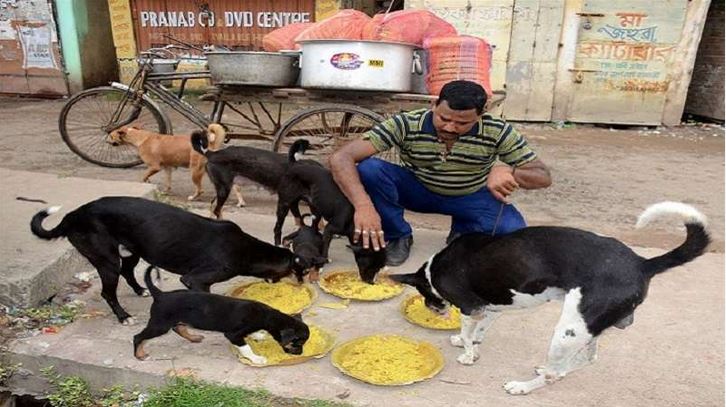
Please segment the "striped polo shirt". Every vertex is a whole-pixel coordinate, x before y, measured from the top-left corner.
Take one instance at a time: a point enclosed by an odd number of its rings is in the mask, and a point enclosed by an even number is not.
[[[498,159],[511,166],[517,167],[536,159],[536,154],[530,148],[525,139],[509,124],[500,118],[485,113],[467,134],[459,136],[448,155],[444,156],[446,145],[438,140],[433,123],[433,112],[427,108],[395,115],[372,128],[364,136],[380,153],[395,147],[398,151],[402,165],[412,171],[420,182],[434,193],[451,196],[467,195],[479,190],[485,185],[490,169]]]

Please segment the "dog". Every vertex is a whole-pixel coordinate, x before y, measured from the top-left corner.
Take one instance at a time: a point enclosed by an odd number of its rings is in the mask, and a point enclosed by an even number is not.
[[[478,359],[477,344],[482,341],[486,330],[502,311],[532,307],[554,299],[564,300],[562,313],[551,341],[546,365],[535,369],[537,377],[528,381],[511,381],[503,386],[512,395],[525,394],[561,379],[566,375],[595,361],[598,337],[604,330],[613,326],[623,329],[632,323],[635,308],[644,301],[651,277],[697,258],[704,253],[710,242],[705,216],[689,205],[675,202],[662,202],[649,207],[640,215],[636,227],[643,227],[653,220],[668,215],[677,215],[683,219],[687,230],[686,240],[678,247],[663,255],[648,259],[639,256],[618,240],[578,229],[552,226],[529,227],[498,237],[478,233],[463,235],[428,260],[416,273],[390,276],[393,280],[414,286],[424,298],[428,308],[440,313],[445,312],[448,303],[459,307],[462,317],[460,334],[450,337],[451,345],[465,348],[457,361],[470,366]]]
[[[319,230],[319,219],[310,214],[304,214],[301,218],[301,223],[298,230],[286,236],[282,240],[283,247],[290,247],[294,253],[298,255],[301,259],[310,259],[311,267],[308,276],[309,281],[313,282],[317,281],[324,265],[327,263],[327,258],[322,256],[323,246],[323,237]],[[310,227],[305,224],[305,218],[309,216],[312,217],[312,222]]]
[[[233,345],[237,346],[241,354],[254,364],[266,365],[266,358],[255,354],[245,340],[246,336],[262,330],[267,331],[280,345],[287,354],[302,355],[304,345],[310,336],[310,331],[299,315],[295,317],[283,313],[260,302],[239,299],[209,293],[184,290],[177,290],[169,292],[163,292],[153,284],[150,273],[154,267],[149,265],[145,273],[144,279],[153,299],[147,326],[133,338],[134,356],[140,360],[145,360],[150,356],[142,349],[145,341],[162,335],[172,330],[182,337],[197,344],[203,340],[203,336],[191,334],[187,329],[189,327],[202,330],[221,332]]]
[[[297,206],[300,201],[307,201],[312,212],[318,219],[322,218],[327,222],[323,231],[323,239],[322,256],[327,259],[331,240],[336,235],[346,236],[349,241],[349,247],[353,250],[355,259],[361,279],[368,283],[373,284],[377,273],[385,266],[386,259],[385,250],[376,251],[371,248],[363,248],[361,244],[353,242],[354,226],[354,208],[338,186],[329,170],[310,160],[296,160],[294,156],[289,156],[291,163],[285,175],[278,192],[277,218],[274,228],[275,243],[278,244],[282,228],[288,209],[294,214],[300,212]]]
[[[67,214],[55,228],[47,230],[42,227],[43,219],[61,208],[53,206],[34,215],[30,223],[32,234],[46,240],[64,237],[95,267],[101,277],[102,295],[120,322],[126,325],[135,323],[133,319],[118,302],[116,293],[119,276],[123,276],[136,295],[148,295],[136,281],[133,272],[141,258],[150,264],[182,276],[180,281],[189,289],[208,292],[212,284],[224,281],[236,276],[252,276],[272,281],[294,274],[300,282],[310,266],[310,261],[301,259],[288,250],[262,241],[244,232],[235,223],[209,219],[166,204],[135,197],[104,197],[86,204]]]
[[[165,191],[169,192],[171,188],[171,174],[173,169],[177,167],[188,167],[191,172],[192,181],[195,187],[195,191],[187,200],[193,200],[197,198],[203,193],[202,186],[202,179],[205,172],[206,158],[191,148],[191,135],[172,135],[160,134],[134,127],[123,127],[110,133],[108,142],[113,145],[129,144],[135,146],[141,159],[147,165],[147,170],[142,179],[143,182],[149,182],[149,178],[163,169],[166,173]],[[206,132],[199,130],[193,132],[208,140],[209,150],[219,150],[223,144],[226,136],[224,128],[219,124],[211,123]],[[235,188],[239,202],[244,203],[241,193],[238,188]]]
[[[199,134],[192,134],[191,142],[194,150],[207,158],[206,171],[216,190],[216,197],[213,202],[212,215],[220,220],[223,206],[227,199],[236,178],[242,177],[253,181],[276,193],[289,164],[288,156],[292,157],[303,154],[310,146],[309,142],[304,139],[295,140],[287,155],[252,147],[240,146],[232,146],[216,151],[210,148],[205,138]],[[295,221],[299,223],[299,213]]]

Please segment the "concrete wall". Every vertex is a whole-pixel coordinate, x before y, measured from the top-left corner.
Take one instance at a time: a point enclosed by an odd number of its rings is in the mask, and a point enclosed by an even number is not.
[[[724,9],[724,0],[712,0],[708,13],[698,52],[686,103],[685,112],[723,121],[724,117]]]
[[[92,0],[55,0],[58,19],[58,24],[64,63],[67,74],[70,91],[74,93],[87,88],[107,83],[118,78],[118,72],[111,31],[107,2]]]

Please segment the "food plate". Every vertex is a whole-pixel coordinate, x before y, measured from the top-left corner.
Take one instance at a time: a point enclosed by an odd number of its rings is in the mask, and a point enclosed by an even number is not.
[[[357,379],[371,384],[385,386],[397,386],[410,384],[432,378],[444,367],[444,360],[440,351],[430,343],[419,341],[396,335],[374,335],[355,339],[341,345],[334,350],[331,357],[333,365],[343,373]]]
[[[401,303],[400,310],[406,320],[414,324],[427,328],[441,330],[454,330],[460,328],[460,311],[457,307],[450,306],[448,316],[442,316],[435,313],[425,306],[424,299],[420,294],[415,294],[408,297]]]
[[[269,283],[262,281],[255,281],[257,282],[246,283],[233,288],[227,295],[237,298],[258,301],[268,305],[287,314],[295,314],[299,313],[310,306],[317,297],[317,292],[310,284],[302,284],[300,285],[285,281],[281,281],[276,283]]]
[[[357,270],[341,270],[324,273],[321,277],[319,281],[320,288],[327,293],[346,299],[353,299],[363,301],[379,301],[391,298],[397,296],[404,290],[404,286],[393,281],[383,274],[379,274],[376,279],[376,283],[372,285],[364,282],[360,278]]]
[[[301,363],[311,359],[324,357],[333,347],[335,343],[335,337],[330,333],[314,325],[309,325],[310,331],[310,337],[303,347],[303,352],[300,356],[286,353],[270,334],[265,332],[264,339],[260,340],[253,339],[252,336],[248,336],[244,339],[250,346],[254,353],[267,359],[267,364],[263,365],[254,364],[249,360],[241,355],[237,347],[233,345],[229,346],[240,362],[256,367],[261,367],[285,365],[289,365]]]

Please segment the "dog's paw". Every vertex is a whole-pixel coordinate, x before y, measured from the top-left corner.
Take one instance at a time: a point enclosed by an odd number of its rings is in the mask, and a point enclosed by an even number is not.
[[[523,395],[527,394],[532,391],[530,384],[530,382],[511,381],[503,385],[506,392],[512,395]]]
[[[534,369],[534,373],[539,376],[540,376],[544,375],[546,371],[545,366],[541,366],[535,366]]]
[[[187,197],[188,202],[189,201],[192,201],[196,199],[198,195],[191,195]]]
[[[267,335],[264,331],[259,331],[252,333],[250,336],[250,338],[256,341],[261,341],[266,339]]]
[[[129,316],[122,321],[122,325],[129,326],[135,325],[136,324],[136,320],[133,317]]]
[[[458,335],[454,335],[450,336],[450,342],[452,346],[457,347],[464,347],[464,342],[460,335],[456,334]]]
[[[479,355],[476,353],[467,353],[465,352],[457,357],[457,361],[462,364],[465,365],[472,365],[479,359]]]
[[[140,294],[141,297],[149,297],[150,295],[150,291],[147,289],[143,289]]]
[[[236,207],[241,208],[246,207],[246,205],[247,205],[245,201],[241,201],[236,204]]]

